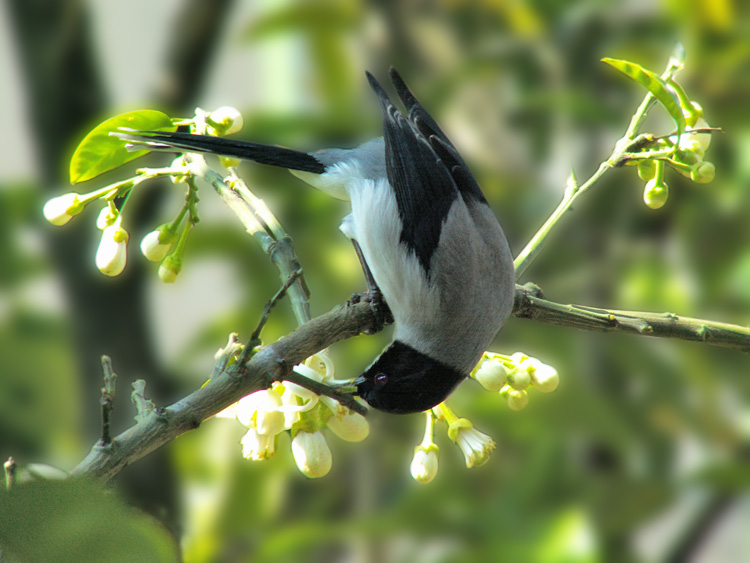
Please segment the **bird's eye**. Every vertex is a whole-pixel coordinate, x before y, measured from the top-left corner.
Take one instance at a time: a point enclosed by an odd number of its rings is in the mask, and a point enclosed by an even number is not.
[[[388,382],[388,376],[383,373],[379,373],[375,375],[374,379],[374,383],[379,386],[381,386]]]

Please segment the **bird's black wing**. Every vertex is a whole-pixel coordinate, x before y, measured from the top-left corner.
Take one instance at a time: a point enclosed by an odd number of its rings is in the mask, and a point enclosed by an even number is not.
[[[382,106],[387,178],[394,192],[402,225],[401,242],[414,252],[425,272],[429,277],[431,258],[438,245],[443,224],[454,202],[459,196],[459,189],[449,168],[435,149],[436,144],[423,134],[415,124],[401,113],[391,102],[388,96],[374,77],[368,73],[368,79]]]
[[[486,202],[479,186],[457,150],[439,126],[416,99],[396,70],[392,67],[388,73],[399,97],[406,108],[411,122],[415,125],[422,136],[427,139],[433,149],[449,170],[458,189],[465,200],[475,199],[482,202]]]

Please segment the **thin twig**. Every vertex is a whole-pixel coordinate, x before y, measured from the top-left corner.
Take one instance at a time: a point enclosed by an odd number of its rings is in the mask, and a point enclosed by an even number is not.
[[[110,419],[114,404],[116,375],[113,370],[111,358],[105,355],[101,356],[101,362],[103,373],[104,387],[101,388],[101,396],[100,400],[102,420],[102,427],[100,445],[106,445],[111,442],[110,427]]]
[[[269,318],[272,309],[285,295],[290,288],[302,274],[302,270],[299,269],[291,275],[273,297],[267,303],[261,315],[258,323],[249,340],[242,351],[238,359],[238,363],[242,364],[246,362],[249,358],[252,352],[261,342],[260,335]]]
[[[608,159],[601,163],[593,175],[585,182],[579,186],[575,183],[567,188],[559,205],[514,260],[514,269],[518,280],[541,250],[553,228],[557,225],[562,217],[571,209],[574,202],[591,188],[610,168],[620,166],[629,153],[638,148],[642,143],[654,139],[649,135],[636,135],[639,128],[646,116],[650,107],[654,101],[653,95],[648,92],[635,113],[623,137],[616,142],[612,153]],[[669,64],[662,75],[665,79],[673,75],[680,68],[673,65],[671,58]]]
[[[300,374],[290,369],[286,374],[279,378],[279,381],[287,381],[309,390],[319,395],[323,395],[331,397],[346,407],[359,414],[363,415],[367,415],[367,408],[356,401],[352,393],[343,392],[338,389],[316,381],[306,376]]]

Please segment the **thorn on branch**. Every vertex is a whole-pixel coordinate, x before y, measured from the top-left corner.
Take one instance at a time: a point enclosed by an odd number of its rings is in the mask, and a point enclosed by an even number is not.
[[[104,385],[101,389],[101,396],[100,401],[102,417],[102,430],[101,434],[100,445],[105,446],[111,443],[110,417],[114,406],[115,388],[117,375],[114,373],[110,356],[102,355],[101,360],[103,373]]]
[[[146,384],[145,380],[141,379],[134,381],[132,385],[134,390],[131,394],[131,399],[136,408],[137,412],[135,419],[138,423],[142,422],[145,418],[156,410],[155,404],[150,400],[145,397],[145,388]]]
[[[703,342],[707,341],[710,335],[710,330],[706,325],[702,325],[696,329],[695,333],[698,338]]]
[[[235,331],[229,335],[228,341],[225,347],[218,350],[215,356],[216,363],[211,378],[212,379],[225,371],[230,362],[234,358],[238,358],[243,348],[242,344],[239,341],[239,336]]]

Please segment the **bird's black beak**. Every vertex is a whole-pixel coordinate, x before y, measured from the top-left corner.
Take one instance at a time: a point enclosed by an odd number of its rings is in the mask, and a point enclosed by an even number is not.
[[[352,385],[358,387],[366,381],[366,379],[364,375],[362,375],[353,380]]]

